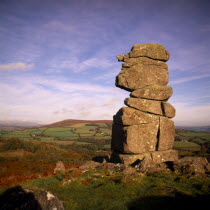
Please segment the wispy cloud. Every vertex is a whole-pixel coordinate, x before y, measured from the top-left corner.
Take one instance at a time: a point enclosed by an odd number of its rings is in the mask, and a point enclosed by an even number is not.
[[[1,106],[0,115],[2,119],[13,120],[31,120],[46,123],[70,118],[79,119],[112,119],[113,116],[123,104],[124,98],[128,96],[128,93],[117,88],[106,87],[89,83],[69,83],[66,79],[61,77],[53,78],[48,78],[35,75],[29,75],[31,76],[14,77],[9,81],[1,82],[0,88],[5,90],[0,92],[0,102]]]
[[[75,33],[75,26],[73,26],[69,24],[65,24],[57,20],[53,20],[49,22],[44,25],[46,27],[49,29],[49,28],[55,30],[62,30],[70,32],[74,31]]]
[[[92,57],[82,60],[75,56],[68,58],[59,58],[55,59],[51,62],[49,62],[50,69],[52,69],[51,71],[56,70],[54,71],[58,71],[59,68],[60,72],[62,69],[67,69],[72,71],[76,73],[78,73],[91,69],[97,69],[95,68],[101,69],[110,68],[110,67],[115,65],[116,64],[112,62],[105,58],[93,57]]]
[[[3,71],[14,71],[18,70],[22,71],[26,71],[30,70],[34,68],[34,64],[29,64],[20,62],[18,63],[14,63],[0,64],[0,70]]]
[[[186,77],[175,80],[173,80],[169,83],[172,84],[176,84],[188,82],[195,80],[206,78],[210,77],[210,73],[208,74],[207,74],[192,76]]]

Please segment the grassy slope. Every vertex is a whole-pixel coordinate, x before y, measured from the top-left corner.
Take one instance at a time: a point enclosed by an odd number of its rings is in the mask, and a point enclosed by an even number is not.
[[[186,177],[180,177],[174,174],[153,174],[145,176],[141,176],[140,174],[125,176],[120,172],[116,173],[111,173],[104,170],[98,170],[96,171],[89,171],[82,174],[78,173],[78,171],[72,171],[65,179],[65,176],[60,174],[49,178],[33,180],[23,185],[24,187],[29,188],[44,189],[50,191],[58,196],[64,203],[66,210],[79,209],[92,209],[96,210],[107,209],[139,209],[143,210],[160,209],[177,209],[179,203],[173,199],[182,198],[187,198],[196,201],[196,196],[209,195],[210,182],[210,178],[196,178],[189,179]],[[175,203],[166,202],[170,199]]]

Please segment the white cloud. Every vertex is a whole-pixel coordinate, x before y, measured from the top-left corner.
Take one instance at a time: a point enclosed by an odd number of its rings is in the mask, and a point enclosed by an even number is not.
[[[112,119],[112,117],[123,104],[124,98],[128,96],[128,92],[122,91],[117,88],[105,87],[88,83],[69,83],[63,78],[46,78],[38,76],[25,77],[11,78],[10,82],[2,82],[0,85],[0,89],[4,89],[0,94],[0,104],[1,106],[0,115],[2,119],[13,120],[25,120],[36,121],[40,123],[49,123],[66,119]]]
[[[34,68],[34,64],[29,64],[25,63],[19,62],[18,63],[14,63],[0,64],[0,70],[3,71],[13,71],[18,70],[25,71],[32,70],[30,69]]]
[[[105,58],[93,57],[84,60],[80,60],[78,57],[74,56],[73,57],[62,59],[64,58],[58,59],[60,58],[54,59],[55,60],[49,62],[49,64],[51,67],[51,69],[68,69],[74,72],[78,73],[93,68],[98,68],[100,69],[109,68],[112,66],[117,65]]]
[[[41,123],[49,123],[61,120],[68,119],[112,119],[112,116],[123,106],[124,100],[129,94],[129,92],[122,90],[118,88],[106,87],[99,85],[88,83],[69,83],[66,79],[61,77],[53,78],[49,78],[32,75],[31,76],[17,77],[10,78],[10,81],[1,81],[0,89],[5,91],[0,91],[0,107],[1,105],[0,113],[1,119],[10,120],[22,120],[35,121]],[[177,98],[173,98],[172,104],[176,109],[177,116],[174,119],[176,125],[192,126],[193,125],[210,125],[210,104],[194,106],[191,105],[189,101],[187,103],[183,103]]]
[[[176,84],[188,82],[194,80],[196,80],[210,77],[210,73],[208,74],[198,75],[194,76],[186,77],[175,80],[173,80],[169,83],[172,84]]]

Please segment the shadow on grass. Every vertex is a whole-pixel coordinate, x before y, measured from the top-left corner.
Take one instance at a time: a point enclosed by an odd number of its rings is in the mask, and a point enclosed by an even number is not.
[[[31,192],[26,192],[21,186],[18,186],[10,188],[0,195],[0,210],[16,210],[14,209],[21,210],[42,210],[42,208],[38,201],[36,199],[33,193]]]
[[[186,210],[190,209],[191,210],[195,209],[199,210],[208,209],[209,207],[210,195],[198,196],[197,196],[177,195],[179,196],[173,197],[168,196],[144,197],[140,198],[128,204],[127,206],[129,210]]]

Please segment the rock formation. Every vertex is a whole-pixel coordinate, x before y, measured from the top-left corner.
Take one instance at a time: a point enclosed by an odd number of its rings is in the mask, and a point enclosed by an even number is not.
[[[175,108],[169,103],[167,101],[171,96],[173,91],[171,87],[167,86],[168,82],[168,67],[166,63],[170,56],[168,51],[161,44],[135,44],[128,54],[117,56],[118,60],[123,62],[121,71],[116,78],[116,86],[123,89],[131,92],[130,97],[125,99],[125,104],[129,107],[122,107],[113,118],[112,140],[111,147],[113,151],[113,159],[120,159],[123,164],[131,164],[138,160],[140,161],[146,158],[150,158],[154,163],[159,163],[167,161],[176,161],[178,158],[178,152],[172,149],[174,140],[175,132],[174,123],[170,118],[175,117]]]

